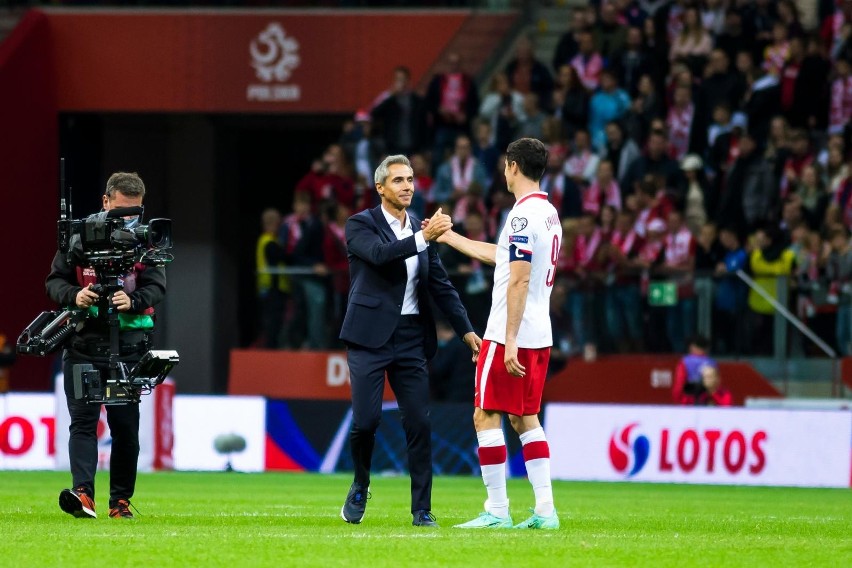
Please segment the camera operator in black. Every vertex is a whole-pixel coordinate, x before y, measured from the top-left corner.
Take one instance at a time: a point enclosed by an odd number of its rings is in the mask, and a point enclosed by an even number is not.
[[[97,316],[87,318],[82,329],[77,331],[67,342],[63,354],[64,389],[71,418],[69,450],[73,488],[62,490],[58,501],[62,510],[77,517],[95,517],[94,483],[98,460],[97,429],[101,405],[74,399],[73,368],[76,364],[92,364],[104,378],[109,377],[109,330],[106,317],[109,299],[96,291],[97,278],[93,268],[70,265],[63,251],[58,251],[54,258],[46,286],[49,297],[61,305],[97,311]],[[129,364],[136,363],[149,348],[149,337],[153,329],[153,306],[163,299],[167,285],[163,267],[147,267],[137,262],[123,280],[123,288],[112,294],[112,305],[118,310],[120,323],[120,361]],[[139,449],[139,404],[107,405],[107,419],[111,435],[109,516],[113,518],[132,518],[129,500],[133,495],[136,481]],[[136,173],[118,172],[109,177],[103,199],[103,211],[124,207],[141,207],[145,192],[144,183]],[[139,216],[124,218],[125,228],[131,228],[139,224]]]

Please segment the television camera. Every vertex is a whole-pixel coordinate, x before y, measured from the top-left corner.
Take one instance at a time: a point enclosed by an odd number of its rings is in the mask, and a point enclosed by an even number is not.
[[[124,278],[137,263],[152,267],[160,267],[172,261],[171,219],[152,219],[147,225],[140,224],[144,211],[143,206],[117,208],[95,214],[83,219],[72,219],[70,196],[66,201],[63,158],[60,167],[60,218],[58,222],[58,247],[70,266],[89,267],[94,270],[99,283],[93,289],[107,300],[96,313],[75,307],[42,312],[25,329],[17,339],[16,349],[19,354],[45,356],[61,348],[74,333],[81,330],[89,319],[106,318],[109,332],[109,346],[106,378],[93,364],[78,364],[73,367],[74,397],[92,404],[117,404],[138,403],[142,394],[147,394],[164,381],[167,375],[179,362],[178,352],[170,350],[148,350],[132,368],[120,360],[120,323],[118,310],[112,304],[112,295],[124,287]]]

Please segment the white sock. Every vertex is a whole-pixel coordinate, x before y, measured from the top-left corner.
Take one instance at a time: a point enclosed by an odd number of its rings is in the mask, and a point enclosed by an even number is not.
[[[527,474],[535,495],[535,513],[541,516],[546,517],[552,516],[555,510],[553,500],[550,467],[549,447],[546,440],[543,429],[539,427],[520,435],[520,440],[523,445],[523,449]]]
[[[480,463],[483,481],[486,488],[488,497],[485,503],[485,510],[498,517],[505,518],[509,516],[509,502],[506,487],[506,452],[505,441],[502,429],[489,429],[477,433]]]

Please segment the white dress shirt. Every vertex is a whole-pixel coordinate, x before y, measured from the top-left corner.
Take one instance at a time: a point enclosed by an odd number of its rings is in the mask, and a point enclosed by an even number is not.
[[[419,281],[419,260],[417,255],[413,255],[405,259],[408,278],[405,291],[401,313],[403,315],[408,315],[419,314],[419,309],[417,293],[417,288]],[[384,216],[398,240],[401,240],[414,234],[416,244],[418,253],[426,249],[428,245],[422,231],[414,233],[411,224],[410,216],[406,213],[405,218],[405,226],[402,226],[399,220],[394,217],[382,206],[381,209]]]

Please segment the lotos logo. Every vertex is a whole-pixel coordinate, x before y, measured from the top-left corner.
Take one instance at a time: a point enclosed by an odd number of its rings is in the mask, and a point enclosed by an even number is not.
[[[647,437],[643,435],[631,435],[632,431],[639,423],[632,423],[621,430],[614,432],[610,439],[609,450],[610,460],[613,466],[618,472],[623,473],[628,477],[632,477],[642,470],[648,459],[650,451],[650,443]]]

